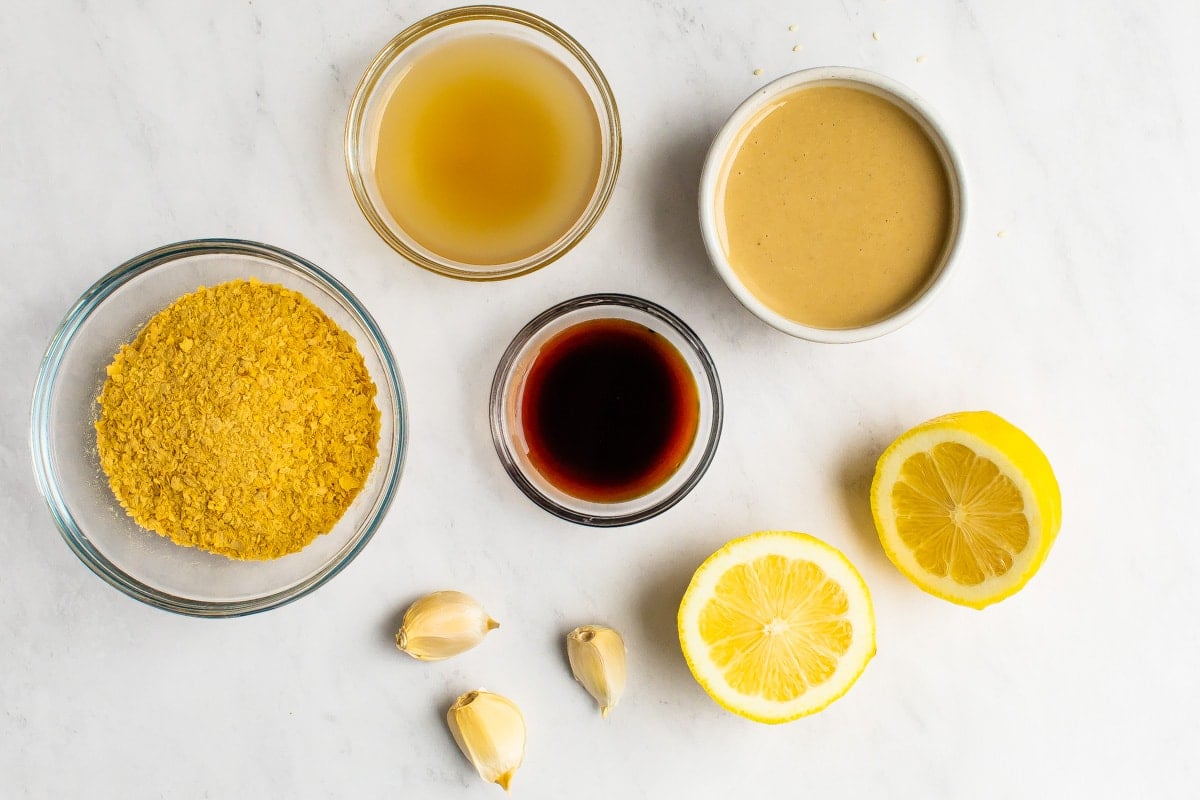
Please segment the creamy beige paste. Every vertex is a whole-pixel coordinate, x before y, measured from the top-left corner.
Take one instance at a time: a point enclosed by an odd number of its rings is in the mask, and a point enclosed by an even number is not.
[[[925,285],[939,266],[951,219],[951,193],[943,163],[930,138],[910,115],[889,100],[866,91],[838,85],[818,85],[786,94],[751,121],[740,136],[717,191],[717,220],[722,224],[721,239],[731,265],[745,286],[768,307],[796,322],[818,328],[841,329],[867,325],[887,317],[904,307]]]

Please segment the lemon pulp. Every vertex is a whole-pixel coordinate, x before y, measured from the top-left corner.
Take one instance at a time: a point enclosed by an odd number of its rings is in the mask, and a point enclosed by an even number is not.
[[[972,586],[982,583],[986,578],[1003,575],[1011,569],[1014,557],[1023,551],[1029,543],[1030,531],[1021,494],[1011,479],[991,461],[956,443],[942,443],[927,452],[916,453],[905,461],[891,497],[891,503],[899,535],[925,570],[941,577],[949,576],[959,583]]]
[[[827,682],[852,641],[853,628],[845,616],[850,607],[844,591],[814,563],[771,555],[731,567],[719,580],[714,597],[705,604],[700,617],[700,634],[731,687],[744,694],[757,695],[773,701],[788,701],[800,696],[810,687]]]

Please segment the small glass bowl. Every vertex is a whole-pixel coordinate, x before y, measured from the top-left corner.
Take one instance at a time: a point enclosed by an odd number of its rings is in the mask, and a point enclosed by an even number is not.
[[[200,617],[232,617],[277,607],[321,587],[359,554],[376,530],[395,493],[403,461],[406,431],[404,394],[391,352],[376,323],[357,299],[333,277],[304,259],[269,245],[229,239],[209,239],[167,245],[134,258],[100,279],[71,308],[50,342],[37,379],[32,408],[31,446],[37,483],[68,546],[94,573],[127,595],[160,609]],[[118,503],[99,464],[94,425],[107,368],[120,346],[131,340],[151,317],[175,299],[202,286],[251,277],[298,291],[353,336],[377,389],[376,401],[382,414],[379,452],[365,486],[335,527],[300,552],[265,562],[239,561],[177,544],[136,524]]]
[[[701,480],[715,455],[722,427],[723,399],[715,364],[701,340],[685,323],[668,310],[652,302],[625,294],[593,294],[565,301],[540,314],[523,327],[504,352],[495,374],[490,393],[490,425],[495,449],[509,477],[537,505],[562,519],[591,527],[614,527],[632,524],[655,517],[681,501]],[[558,333],[577,324],[594,319],[624,319],[643,325],[668,340],[684,359],[695,382],[700,407],[696,435],[683,463],[664,484],[637,498],[612,504],[585,501],[567,494],[546,480],[530,461],[518,413],[527,375],[544,344]]]
[[[349,180],[357,203],[373,228],[391,247],[417,265],[446,276],[471,281],[500,280],[526,274],[552,263],[573,248],[598,221],[615,187],[621,156],[621,131],[616,103],[609,85],[596,62],[576,40],[555,25],[531,13],[499,6],[467,6],[437,13],[415,23],[390,41],[369,65],[351,100],[345,135],[345,156]],[[443,257],[416,242],[390,215],[379,191],[374,174],[375,153],[382,114],[394,88],[417,57],[450,40],[476,34],[497,34],[518,38],[552,55],[573,73],[591,98],[601,129],[601,163],[599,176],[590,200],[580,217],[560,238],[541,251],[517,261],[488,265],[468,264]]]

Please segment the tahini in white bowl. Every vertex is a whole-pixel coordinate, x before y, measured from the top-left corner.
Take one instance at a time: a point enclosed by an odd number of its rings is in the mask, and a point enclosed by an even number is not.
[[[817,342],[845,343],[869,340],[899,329],[925,310],[949,278],[960,243],[965,209],[965,179],[960,160],[943,128],[927,105],[908,88],[884,76],[865,70],[846,67],[818,67],[786,75],[764,86],[744,101],[729,118],[712,143],[701,176],[699,196],[699,215],[702,237],[710,259],[718,273],[741,303],[766,323],[790,335]],[[767,108],[798,89],[818,86],[841,86],[865,91],[889,101],[914,120],[935,148],[945,174],[949,192],[949,212],[944,245],[923,286],[901,307],[884,317],[856,327],[825,328],[801,323],[772,309],[749,289],[730,263],[721,235],[724,184],[730,162],[740,146],[743,132]]]

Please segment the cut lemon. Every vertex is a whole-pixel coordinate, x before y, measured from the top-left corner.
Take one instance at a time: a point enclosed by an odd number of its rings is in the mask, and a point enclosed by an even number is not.
[[[903,434],[880,457],[871,490],[871,507],[883,548],[898,569],[924,591],[956,603],[979,609],[1014,594],[1034,575],[1046,557],[1061,524],[1061,499],[1058,485],[1046,456],[1025,433],[992,412],[963,412],[932,419]]]
[[[726,709],[759,722],[780,723],[820,711],[849,690],[875,652],[875,621],[869,593],[861,575],[840,551],[806,534],[769,530],[734,540],[707,559],[696,571],[680,605],[678,623],[682,651],[695,678],[714,700]]]

